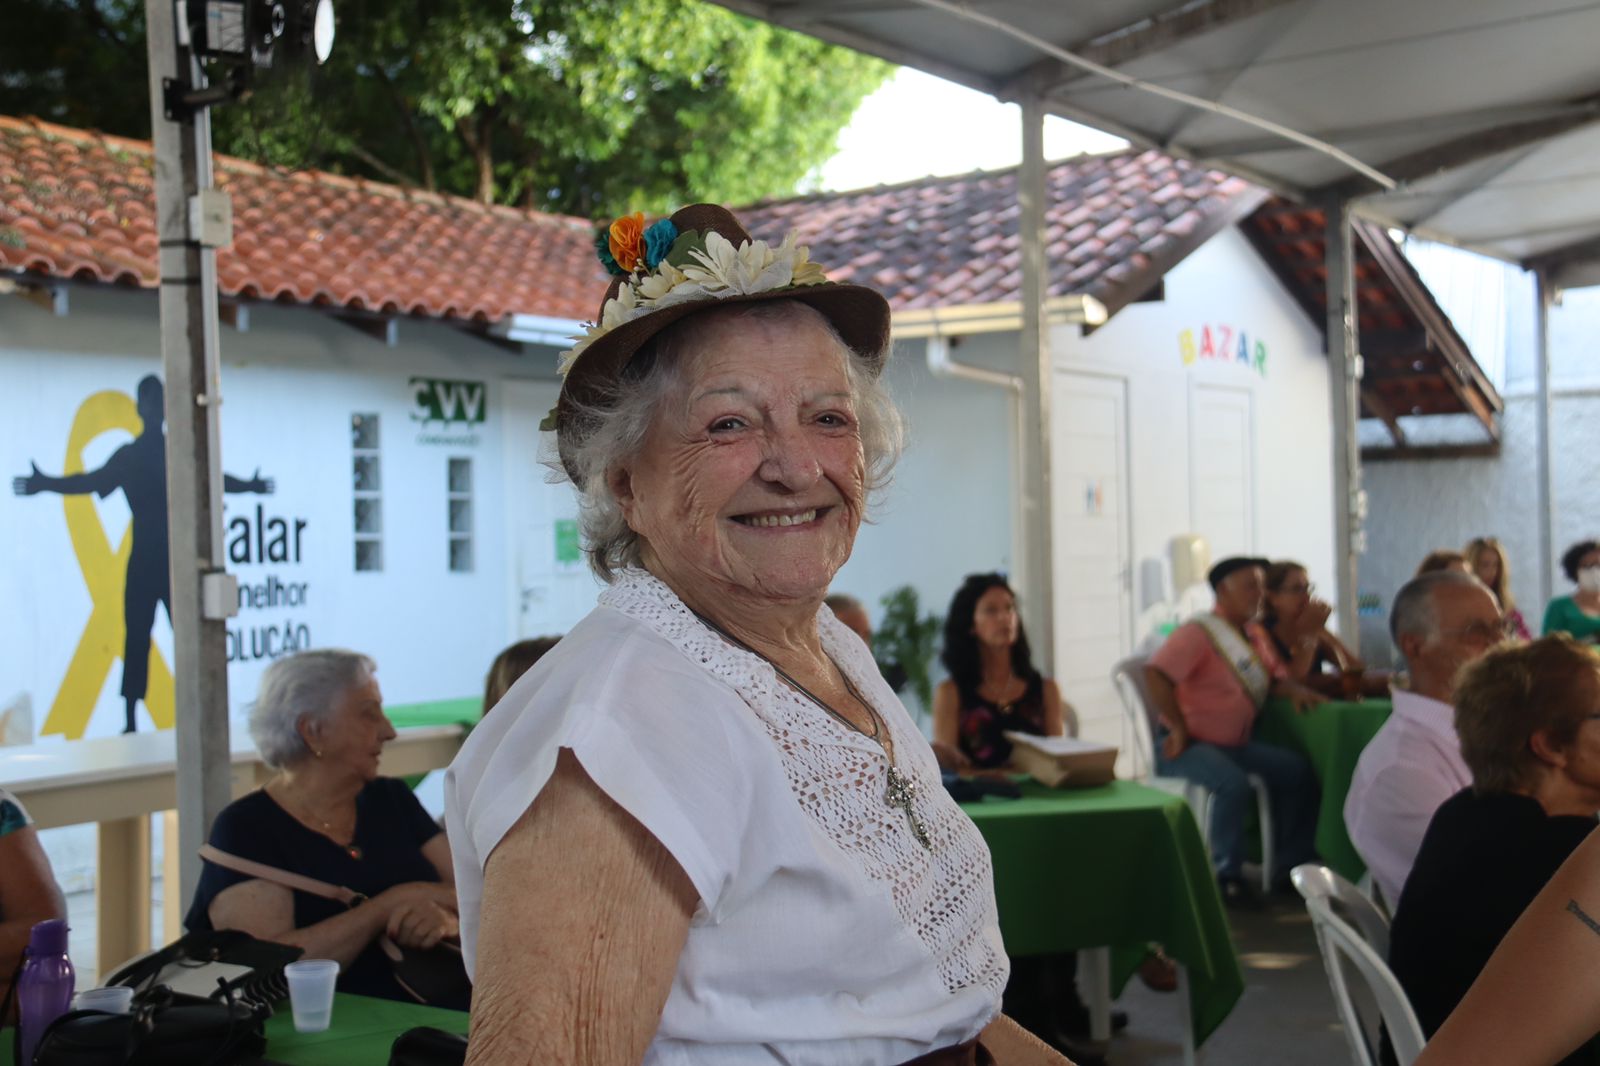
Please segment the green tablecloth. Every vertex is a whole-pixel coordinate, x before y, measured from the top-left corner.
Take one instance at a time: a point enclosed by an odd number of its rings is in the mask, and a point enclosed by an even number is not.
[[[466,1034],[470,1017],[468,1013],[336,992],[331,1028],[323,1032],[302,1034],[294,1031],[290,1006],[285,1001],[264,1027],[267,1039],[266,1060],[288,1066],[382,1066],[388,1062],[391,1045],[400,1034],[413,1027],[429,1026],[450,1032]],[[14,1053],[12,1029],[0,1030],[0,1066],[12,1066]]]
[[[1322,788],[1316,836],[1317,850],[1325,864],[1351,881],[1357,881],[1365,874],[1366,866],[1348,837],[1343,818],[1344,804],[1359,755],[1392,712],[1389,700],[1370,699],[1357,702],[1331,702],[1316,706],[1304,715],[1296,713],[1287,700],[1274,700],[1267,704],[1256,727],[1256,739],[1298,750],[1310,760]]]
[[[1202,1041],[1221,1023],[1243,992],[1243,978],[1205,849],[1190,811],[1183,799],[1127,781],[1084,790],[1051,790],[1028,780],[1022,800],[991,800],[963,806],[985,837],[993,856],[997,904],[1007,951],[1014,956],[1107,946],[1120,949],[1116,978],[1119,991],[1149,943],[1156,942],[1188,969],[1196,1042]]]
[[[470,1017],[462,1012],[347,994],[336,994],[331,1029],[320,1033],[296,1033],[293,1027],[290,1009],[286,1002],[266,1025],[267,1045],[266,1059],[295,1066],[381,1066],[388,1062],[390,1048],[395,1038],[412,1027],[428,1026],[465,1035]]]

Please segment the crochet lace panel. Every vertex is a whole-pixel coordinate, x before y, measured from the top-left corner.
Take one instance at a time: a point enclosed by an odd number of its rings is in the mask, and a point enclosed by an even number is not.
[[[952,992],[977,986],[998,997],[1006,981],[1007,963],[983,932],[995,922],[990,855],[977,829],[944,790],[927,743],[897,699],[888,706],[878,696],[877,667],[862,645],[825,608],[818,614],[822,646],[859,692],[868,697],[888,728],[899,768],[913,779],[918,791],[913,805],[929,831],[931,852],[916,842],[904,811],[885,802],[889,761],[878,743],[844,726],[782,680],[763,658],[734,646],[703,624],[663,582],[641,569],[623,571],[598,601],[647,625],[707,671],[734,689],[760,720],[780,756],[790,786],[802,809],[872,882],[887,889],[899,917],[933,956],[946,989]]]

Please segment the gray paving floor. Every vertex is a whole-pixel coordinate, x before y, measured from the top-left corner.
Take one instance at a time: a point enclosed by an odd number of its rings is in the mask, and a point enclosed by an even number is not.
[[[1342,1066],[1351,1060],[1306,910],[1297,900],[1274,898],[1268,910],[1260,913],[1229,912],[1234,940],[1243,965],[1246,988],[1235,1009],[1200,1050],[1198,1061],[1209,1066]],[[1176,1066],[1182,1062],[1180,1017],[1173,996],[1153,993],[1136,979],[1130,983],[1118,1005],[1131,1014],[1130,1028],[1113,1039],[1108,1061],[1113,1066]]]

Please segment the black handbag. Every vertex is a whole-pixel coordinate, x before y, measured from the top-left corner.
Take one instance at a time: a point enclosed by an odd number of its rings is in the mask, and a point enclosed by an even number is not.
[[[404,991],[419,1003],[466,1011],[470,1007],[471,983],[466,973],[459,943],[444,942],[429,949],[403,948],[384,934],[375,943],[389,962],[397,982]],[[208,844],[199,849],[202,859],[236,872],[353,907],[367,900],[365,896],[351,889],[229,854]]]
[[[467,1037],[430,1027],[417,1027],[402,1033],[392,1044],[388,1066],[464,1066],[467,1049]]]
[[[130,1013],[115,1014],[96,1011],[72,1011],[60,1017],[43,1033],[30,1066],[231,1066],[260,1057],[266,1049],[264,1023],[271,1009],[230,998],[215,1000],[177,994],[161,985],[137,995]]]

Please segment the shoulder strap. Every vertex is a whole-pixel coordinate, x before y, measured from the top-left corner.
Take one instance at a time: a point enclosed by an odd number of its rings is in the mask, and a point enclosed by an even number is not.
[[[349,906],[363,902],[369,897],[345,887],[318,880],[265,864],[238,857],[206,844],[199,849],[200,858],[229,870],[323,898],[334,900]]]

